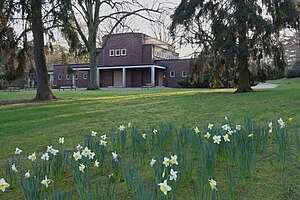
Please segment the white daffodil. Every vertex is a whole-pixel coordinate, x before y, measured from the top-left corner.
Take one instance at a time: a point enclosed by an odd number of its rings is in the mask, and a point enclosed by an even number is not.
[[[215,180],[211,179],[207,180],[209,181],[209,184],[212,190],[217,190],[216,186],[217,184],[217,182]]]
[[[240,126],[242,125],[236,125],[236,130],[239,130],[240,131],[242,127]]]
[[[102,140],[106,140],[107,138],[106,134],[102,135],[101,138]]]
[[[59,140],[59,144],[64,144],[64,137],[60,137]]]
[[[80,164],[79,167],[79,171],[83,173],[84,173],[84,170],[86,166],[84,164]]]
[[[162,174],[162,178],[166,177],[165,176],[165,169],[164,169]]]
[[[227,124],[226,124],[222,126],[222,130],[226,131],[230,131],[231,129],[231,127]]]
[[[268,126],[269,128],[273,128],[273,123],[272,122],[268,122]]]
[[[47,146],[47,152],[50,153],[51,153],[52,149],[53,149],[52,146]]]
[[[120,125],[118,129],[120,130],[118,131],[124,131],[125,130],[125,126],[124,125]]]
[[[117,156],[118,158],[118,154],[116,152],[112,152],[113,159],[116,161],[118,161]]]
[[[85,157],[89,157],[88,156],[90,153],[91,152],[89,148],[88,150],[88,147],[85,147],[82,152],[81,154]]]
[[[97,133],[98,132],[92,131],[91,134],[92,137],[96,137]]]
[[[80,151],[83,147],[79,144],[76,146],[77,151]]]
[[[236,130],[232,131],[231,129],[229,132],[228,130],[228,135],[233,135],[231,134],[236,133]]]
[[[94,152],[90,152],[90,154],[88,156],[90,160],[93,160],[95,156],[95,153]]]
[[[170,162],[172,163],[170,164],[174,164],[178,165],[177,159],[177,155],[173,155],[175,156],[171,156]]]
[[[28,156],[28,159],[32,161],[32,162],[36,160],[36,156],[35,151],[34,153]]]
[[[59,150],[57,150],[53,148],[52,148],[50,153],[55,156],[56,155],[59,153]]]
[[[9,187],[11,185],[9,184],[4,180],[6,179],[1,178],[0,181],[0,190],[2,190],[2,192],[5,192],[5,189]]]
[[[164,167],[168,167],[169,166],[171,161],[170,160],[169,158],[165,157],[164,158],[163,164],[166,166]]]
[[[82,158],[82,156],[80,152],[81,151],[78,151],[73,153],[73,157],[75,158],[75,161],[77,161]]]
[[[47,178],[47,176],[45,176],[45,179],[41,181],[41,185],[42,184],[46,186],[47,189],[49,185],[52,181],[52,180]]]
[[[165,181],[162,183],[157,184],[160,186],[160,190],[166,195],[168,194],[166,193],[172,190],[172,188],[167,184],[167,180],[163,180]]]
[[[96,160],[94,164],[95,167],[99,167],[100,162],[97,160]]]
[[[11,167],[11,170],[16,173],[19,171],[17,169],[14,162]]]
[[[28,170],[25,174],[25,178],[30,178],[30,175],[29,171],[31,170]]]
[[[195,126],[194,130],[196,134],[199,133],[200,133],[200,131],[197,126],[196,128]]]
[[[131,126],[131,123],[128,123],[128,128],[132,127]]]
[[[177,179],[177,174],[178,172],[173,170],[172,168],[170,171],[170,179],[171,181],[174,180],[176,181]]]
[[[280,126],[280,130],[281,129],[285,127],[285,124],[283,120],[282,119],[282,118],[278,119],[277,121]]]
[[[106,146],[107,142],[108,141],[102,140],[100,140],[100,145],[102,146]]]
[[[42,154],[41,159],[47,161],[49,160],[49,155],[47,151],[45,154]]]
[[[212,129],[214,125],[209,123],[208,125],[208,129],[212,130],[210,129]]]
[[[15,153],[17,155],[21,154],[22,150],[18,148],[16,148]]]
[[[221,135],[214,135],[213,139],[214,143],[220,144],[221,140]]]
[[[208,131],[204,136],[205,138],[209,139],[211,135]]]
[[[158,130],[157,129],[153,129],[153,133],[156,134],[158,133]]]
[[[227,121],[228,121],[228,117],[226,116],[223,118]]]
[[[150,162],[150,166],[153,167],[156,162],[156,161],[153,157]]]
[[[226,142],[230,142],[229,135],[227,134],[223,136],[224,141]]]
[[[146,133],[142,134],[142,136],[145,140],[146,138]]]

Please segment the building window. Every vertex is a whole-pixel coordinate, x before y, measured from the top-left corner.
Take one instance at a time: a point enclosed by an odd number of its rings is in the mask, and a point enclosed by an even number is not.
[[[120,56],[120,49],[116,49],[115,52],[115,56]]]
[[[182,77],[187,77],[187,72],[186,71],[182,71]]]
[[[70,80],[70,75],[68,74],[66,74],[66,80]]]
[[[83,79],[87,79],[87,74],[85,72],[83,75]]]
[[[171,71],[170,72],[170,77],[175,77],[175,71],[173,70]]]
[[[114,56],[114,50],[109,50],[109,56],[112,57]]]
[[[121,49],[121,56],[126,56],[126,49]]]
[[[62,80],[62,75],[60,74],[58,74],[58,80]]]
[[[78,74],[75,75],[75,76],[76,81],[77,80],[79,79]]]

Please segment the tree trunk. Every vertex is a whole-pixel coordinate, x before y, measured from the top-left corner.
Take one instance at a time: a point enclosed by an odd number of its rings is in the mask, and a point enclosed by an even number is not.
[[[88,90],[95,90],[99,89],[99,85],[97,75],[98,75],[97,71],[98,59],[97,61],[98,57],[96,46],[96,31],[92,24],[88,26],[90,26],[88,42],[89,42],[89,51],[90,69],[90,79],[89,83]]]
[[[247,16],[242,16],[238,18],[237,23],[238,23],[239,41],[237,60],[238,62],[238,86],[236,91],[234,92],[236,93],[249,92],[255,91],[251,88],[250,83],[250,76],[248,68],[248,55],[247,34],[247,26],[246,22],[244,18]],[[246,7],[245,2],[239,2],[239,8],[241,13],[246,14]]]
[[[52,92],[50,86],[46,64],[46,61],[44,51],[44,45],[42,16],[41,9],[42,5],[40,0],[31,0],[32,17],[32,30],[33,34],[34,52],[34,58],[36,67],[37,85],[37,91],[36,96],[34,100],[40,101],[44,101],[48,100],[55,99],[55,97]]]

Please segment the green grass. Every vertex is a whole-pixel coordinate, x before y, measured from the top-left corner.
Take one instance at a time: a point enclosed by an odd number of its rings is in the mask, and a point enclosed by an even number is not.
[[[171,123],[178,126],[184,125],[201,127],[210,123],[219,124],[224,121],[224,115],[236,123],[241,123],[247,117],[260,124],[282,117],[286,122],[289,117],[293,117],[299,128],[300,122],[300,79],[281,79],[283,80],[270,81],[270,83],[280,84],[278,88],[261,90],[254,93],[238,94],[233,94],[233,90],[185,89],[172,89],[125,91],[109,91],[105,90],[95,91],[76,91],[54,92],[58,100],[42,103],[25,103],[4,104],[13,101],[30,100],[35,96],[34,92],[0,92],[0,128],[0,159],[3,164],[4,159],[13,155],[16,146],[28,152],[43,152],[46,145],[57,142],[59,136],[65,137],[67,147],[71,148],[72,144],[76,144],[82,140],[82,133],[86,133],[92,130],[96,131],[100,134],[108,134],[111,129],[115,129],[121,124],[131,123],[141,128],[145,128],[162,123]],[[280,172],[273,166],[268,167],[270,163],[261,162],[258,166],[259,172],[254,176],[252,184],[238,189],[238,199],[265,199],[269,195],[270,199],[288,199],[285,185],[285,181],[290,184],[293,190],[300,181],[298,176],[294,183],[285,180],[289,177],[294,177],[291,172],[299,174],[299,168],[294,165],[289,172]]]

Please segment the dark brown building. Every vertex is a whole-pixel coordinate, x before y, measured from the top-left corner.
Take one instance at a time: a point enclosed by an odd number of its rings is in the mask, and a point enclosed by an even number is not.
[[[155,86],[178,87],[177,80],[182,79],[187,77],[189,73],[190,59],[178,59],[179,55],[171,45],[141,33],[125,33],[121,34],[114,34],[109,37],[105,36],[103,38],[103,42],[108,40],[106,45],[99,56],[98,74],[99,78],[99,87],[106,87],[113,86],[116,87],[140,87],[149,83]],[[75,72],[73,76],[67,73],[67,67],[63,65],[53,65],[53,85],[58,85],[73,84],[79,87],[87,87],[89,79],[89,63],[85,64],[69,64]]]

